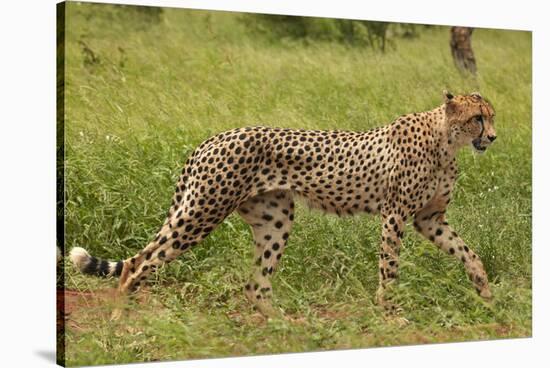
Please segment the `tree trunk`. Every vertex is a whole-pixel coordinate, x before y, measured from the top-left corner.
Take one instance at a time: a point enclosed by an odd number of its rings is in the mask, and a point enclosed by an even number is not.
[[[451,40],[450,42],[451,50],[455,64],[460,71],[467,71],[475,75],[477,71],[475,57],[471,45],[471,36],[474,29],[469,27],[451,27]]]

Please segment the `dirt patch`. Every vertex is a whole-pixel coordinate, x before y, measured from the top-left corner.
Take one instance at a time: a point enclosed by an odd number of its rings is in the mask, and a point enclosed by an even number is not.
[[[57,304],[58,308],[57,319],[57,325],[58,333],[62,333],[65,328],[77,329],[83,329],[78,321],[81,318],[74,318],[84,313],[93,311],[97,312],[100,307],[113,304],[116,299],[116,289],[110,289],[95,291],[82,291],[66,289],[57,289]]]
[[[88,291],[68,290],[63,290],[57,289],[57,299],[63,299],[64,307],[63,311],[66,317],[67,316],[81,309],[87,309],[111,303],[116,299],[116,290],[112,289],[100,290],[92,292]]]
[[[83,291],[67,289],[57,289],[57,304],[58,308],[57,319],[57,327],[58,333],[63,333],[66,328],[78,331],[84,331],[94,327],[93,319],[88,318],[91,316],[100,317],[104,319],[110,319],[112,313],[115,308],[120,306],[121,301],[125,303],[120,297],[116,289],[112,288],[92,291]],[[149,305],[151,300],[150,294],[147,290],[143,290],[132,297],[131,302],[141,305]]]
[[[457,326],[449,328],[447,331],[417,330],[407,331],[399,335],[396,344],[425,344],[438,343],[487,340],[515,337],[521,337],[525,335],[517,328],[511,325],[507,325],[494,323],[492,324],[483,324],[468,326]]]
[[[262,314],[258,312],[248,313],[242,313],[236,310],[227,313],[226,315],[230,320],[239,325],[251,324],[253,325],[262,326],[267,323],[267,318],[262,315]]]
[[[312,305],[311,307],[314,312],[318,318],[328,320],[345,320],[359,315],[358,311],[351,311],[343,306],[339,306],[338,308],[331,308],[325,305]]]
[[[64,312],[67,315],[80,310],[115,304],[120,298],[116,288],[91,291],[82,291],[67,289],[57,289],[58,306],[63,305],[59,300],[64,300]],[[131,301],[141,305],[141,304],[146,305],[151,301],[151,294],[148,290],[144,289],[132,296]]]

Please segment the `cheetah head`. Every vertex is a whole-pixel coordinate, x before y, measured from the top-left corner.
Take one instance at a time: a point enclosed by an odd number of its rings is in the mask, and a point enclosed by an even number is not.
[[[463,146],[471,144],[475,151],[480,153],[486,150],[496,138],[496,132],[494,126],[494,121],[495,113],[491,104],[482,97],[479,93],[475,92],[468,95],[459,95],[455,96],[445,90],[445,109],[446,119],[449,129],[449,140],[461,146]]]

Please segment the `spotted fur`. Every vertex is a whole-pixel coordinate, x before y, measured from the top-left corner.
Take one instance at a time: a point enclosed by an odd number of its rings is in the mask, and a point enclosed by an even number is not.
[[[351,215],[364,212],[380,215],[382,220],[382,238],[379,253],[379,277],[378,302],[389,309],[394,308],[385,296],[386,290],[398,276],[400,246],[407,220],[412,219],[417,230],[445,252],[459,259],[480,295],[487,298],[491,296],[486,273],[480,259],[447,223],[445,214],[457,175],[455,155],[460,148],[470,144],[478,151],[484,151],[496,137],[493,124],[494,109],[479,93],[456,96],[445,92],[445,102],[433,110],[401,116],[389,125],[363,132],[333,130],[329,131],[256,127],[240,128],[218,134],[203,142],[193,153],[182,170],[166,220],[152,241],[136,255],[124,261],[108,262],[91,257],[81,248],[73,249],[75,263],[85,272],[104,276],[120,274],[119,292],[126,293],[139,287],[151,272],[197,245],[231,213],[237,211],[252,228],[255,246],[252,276],[245,286],[245,294],[265,315],[274,313],[271,305],[272,289],[270,281],[286,246],[294,219],[294,198],[303,198],[312,206],[336,215]]]

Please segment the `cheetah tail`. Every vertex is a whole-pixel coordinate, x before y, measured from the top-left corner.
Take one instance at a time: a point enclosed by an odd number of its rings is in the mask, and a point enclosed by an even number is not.
[[[105,277],[112,276],[117,277],[121,275],[123,265],[123,261],[111,261],[103,260],[92,256],[83,248],[75,247],[71,249],[70,258],[73,263],[82,273],[96,276]]]

